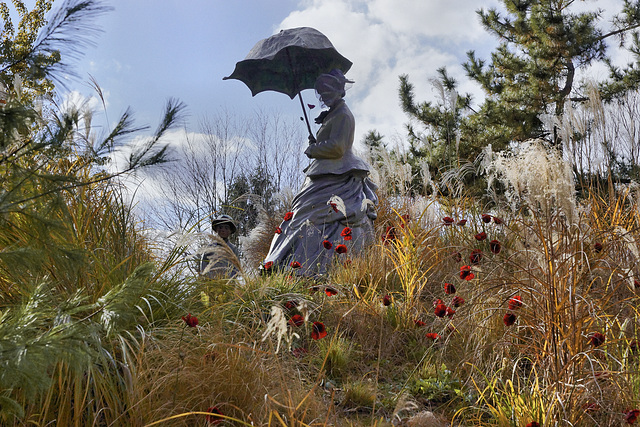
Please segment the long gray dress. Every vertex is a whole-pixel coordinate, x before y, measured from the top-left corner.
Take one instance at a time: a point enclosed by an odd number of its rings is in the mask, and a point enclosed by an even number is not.
[[[317,133],[316,143],[310,144],[304,153],[314,161],[304,170],[307,177],[302,188],[293,201],[291,218],[283,221],[272,241],[270,249],[263,265],[264,270],[291,269],[302,275],[311,276],[325,273],[330,263],[346,261],[351,254],[359,252],[374,240],[373,221],[376,217],[375,208],[378,201],[375,191],[377,187],[368,177],[369,165],[352,152],[354,138],[355,122],[351,112],[343,100],[339,100],[329,111]]]

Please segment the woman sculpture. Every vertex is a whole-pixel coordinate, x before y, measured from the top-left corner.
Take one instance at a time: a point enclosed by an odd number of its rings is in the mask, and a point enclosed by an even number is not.
[[[277,229],[268,254],[262,267],[266,271],[277,269],[296,269],[297,273],[307,276],[315,276],[326,272],[328,266],[334,262],[346,261],[350,253],[356,253],[373,241],[373,221],[376,217],[375,207],[377,203],[376,186],[368,177],[369,165],[352,151],[355,127],[354,117],[344,101],[346,83],[352,83],[337,69],[329,73],[320,75],[315,84],[315,89],[322,103],[329,108],[316,119],[316,123],[321,124],[315,138],[311,136],[305,154],[313,161],[305,170],[306,178],[302,188],[294,199],[291,211],[286,214],[283,222]]]

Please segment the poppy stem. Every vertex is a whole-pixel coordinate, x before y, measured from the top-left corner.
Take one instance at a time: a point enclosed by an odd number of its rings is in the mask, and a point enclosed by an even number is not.
[[[180,365],[177,370],[176,373],[176,377],[173,394],[173,405],[175,405],[175,402],[177,393],[179,374],[183,366],[184,358],[182,355],[181,345],[187,325],[186,326],[186,322],[183,327],[178,345],[179,356],[180,360]]]

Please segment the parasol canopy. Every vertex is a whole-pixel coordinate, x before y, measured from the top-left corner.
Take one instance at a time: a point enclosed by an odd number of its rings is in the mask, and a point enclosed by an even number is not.
[[[286,94],[292,99],[298,94],[302,106],[308,129],[311,135],[310,127],[300,92],[305,89],[312,89],[318,76],[334,69],[340,69],[344,74],[351,68],[352,62],[340,54],[325,35],[313,28],[307,27],[294,28],[282,30],[277,34],[259,41],[251,50],[244,60],[237,63],[232,74],[222,79],[237,79],[246,84],[251,91],[253,96],[261,92],[270,90]]]

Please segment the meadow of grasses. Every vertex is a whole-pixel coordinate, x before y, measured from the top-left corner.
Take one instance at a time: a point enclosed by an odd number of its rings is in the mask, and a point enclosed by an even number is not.
[[[638,264],[639,191],[634,185],[595,189],[577,201],[570,170],[539,142],[529,142],[518,155],[502,156],[487,152],[481,165],[490,182],[498,182],[505,191],[482,199],[466,196],[463,189],[450,187],[426,197],[398,196],[397,185],[381,182],[375,243],[362,254],[342,253],[328,276],[311,281],[286,270],[263,277],[246,264],[242,282],[202,279],[189,272],[192,262],[183,245],[158,255],[157,242],[148,239],[117,185],[94,184],[64,193],[63,199],[37,208],[45,217],[6,213],[2,225],[0,348],[2,352],[0,411],[3,425],[126,426],[176,425],[365,426],[373,425],[444,426],[626,425],[635,422],[640,404],[638,331],[640,280]],[[282,212],[271,212],[246,246],[253,260],[264,255]],[[443,189],[442,183],[429,183],[432,188]],[[536,167],[524,168],[534,158]]]

